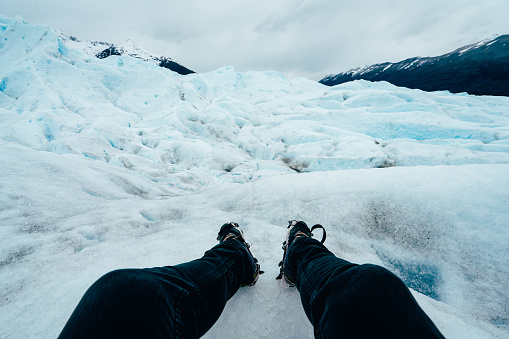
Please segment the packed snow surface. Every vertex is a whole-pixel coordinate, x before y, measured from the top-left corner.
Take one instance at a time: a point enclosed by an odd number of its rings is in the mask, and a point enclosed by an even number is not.
[[[326,226],[328,236],[326,246],[338,256],[357,263],[376,263],[396,272],[411,288],[418,301],[447,338],[508,338],[509,229],[509,98],[426,92],[395,87],[389,84],[359,81],[328,87],[306,79],[289,80],[277,72],[237,72],[229,66],[209,73],[181,76],[156,65],[126,56],[114,56],[100,60],[66,46],[51,28],[26,24],[21,18],[0,17],[0,338],[56,338],[85,290],[104,273],[119,268],[173,265],[197,258],[216,243],[216,232],[224,222],[239,221],[265,273],[254,287],[242,289],[231,299],[216,325],[207,333],[206,338],[298,338],[312,337],[312,329],[301,307],[298,291],[275,279],[288,219],[300,219]]]

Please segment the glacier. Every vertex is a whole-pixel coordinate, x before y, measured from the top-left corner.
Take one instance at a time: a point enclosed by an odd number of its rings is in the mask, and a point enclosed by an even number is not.
[[[381,82],[356,81],[330,87],[303,78],[289,79],[275,71],[239,73],[231,66],[206,73],[181,76],[157,65],[127,56],[113,56],[100,60],[64,44],[54,30],[44,25],[30,25],[21,18],[0,17],[0,338],[56,337],[87,288],[104,273],[118,268],[172,265],[197,258],[216,243],[217,230],[224,222],[235,221],[240,224],[265,273],[254,287],[241,289],[228,303],[223,315],[205,337],[288,338],[312,338],[312,329],[301,307],[298,291],[276,280],[288,219],[300,219],[327,227],[327,247],[340,257],[358,263],[374,263],[391,269],[407,283],[420,304],[447,338],[506,338],[509,334],[509,268],[506,261],[509,256],[509,98],[412,90]]]

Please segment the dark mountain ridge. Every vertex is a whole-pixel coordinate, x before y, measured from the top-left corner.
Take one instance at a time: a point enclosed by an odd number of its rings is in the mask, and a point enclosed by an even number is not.
[[[388,62],[350,70],[350,71],[324,77],[318,82],[330,86],[354,80],[362,79],[372,81],[386,81],[398,86],[430,91],[447,90],[453,93],[465,92],[476,95],[488,95],[509,96],[509,35],[501,35],[484,40],[480,42],[462,47],[452,52],[436,57],[420,57],[410,58],[397,63]]]

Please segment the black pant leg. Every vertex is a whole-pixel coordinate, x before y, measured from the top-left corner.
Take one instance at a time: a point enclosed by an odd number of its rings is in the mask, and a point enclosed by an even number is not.
[[[315,336],[321,338],[444,338],[431,320],[420,307],[405,284],[396,276],[385,268],[375,265],[357,265],[337,257],[315,239],[299,238],[290,246],[285,264],[296,281],[296,285],[299,290],[303,307],[314,328]]]
[[[181,265],[143,269],[125,269],[113,271],[100,278],[87,290],[62,331],[59,338],[196,338],[204,335],[218,319],[228,300],[235,294],[246,274],[252,275],[254,264],[244,245],[236,240],[228,240],[207,251],[202,258]]]

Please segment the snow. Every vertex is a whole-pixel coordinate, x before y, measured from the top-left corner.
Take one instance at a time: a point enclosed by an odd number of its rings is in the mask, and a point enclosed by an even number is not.
[[[385,71],[393,65],[394,64],[390,64],[386,66],[386,68],[385,66],[381,72],[384,72]]]
[[[461,48],[455,51],[455,53],[459,53],[459,55],[464,54],[464,53],[477,48],[484,46],[489,46],[497,41],[494,41],[500,36],[499,34],[495,34],[488,38],[480,41],[476,43]]]
[[[241,332],[247,338],[312,337],[312,329],[300,305],[299,292],[275,280],[288,219],[300,219],[326,226],[328,236],[326,244],[335,254],[353,262],[379,264],[397,273],[411,288],[418,301],[447,338],[504,338],[508,337],[509,238],[507,205],[509,198],[509,98],[411,90],[384,83],[357,81],[329,87],[302,78],[289,80],[277,72],[237,72],[228,66],[209,73],[181,76],[154,64],[126,56],[112,56],[100,61],[63,42],[51,28],[0,16],[0,338],[56,337],[87,287],[103,274],[117,268],[171,265],[197,258],[216,243],[216,234],[223,222],[239,221],[265,273],[254,287],[241,289],[232,299],[206,338],[235,337]]]

